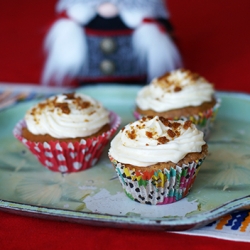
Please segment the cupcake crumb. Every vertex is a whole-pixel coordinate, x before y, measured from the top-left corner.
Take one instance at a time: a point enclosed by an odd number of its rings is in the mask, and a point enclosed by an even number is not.
[[[167,133],[171,138],[173,138],[177,135],[176,134],[173,130],[169,129],[168,128]]]
[[[169,140],[167,137],[163,136],[164,137],[160,137],[156,140],[161,144],[165,144],[170,141]]]
[[[185,120],[184,126],[183,126],[185,130],[186,130],[191,127],[192,123],[192,121],[188,120],[186,122]]]

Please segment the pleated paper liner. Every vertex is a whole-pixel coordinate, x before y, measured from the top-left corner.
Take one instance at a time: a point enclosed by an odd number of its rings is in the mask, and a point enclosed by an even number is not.
[[[83,139],[79,142],[66,142],[52,141],[43,143],[30,141],[22,137],[22,128],[26,126],[26,124],[24,120],[19,121],[15,127],[13,131],[14,136],[24,145],[29,149],[31,153],[35,156],[42,165],[48,169],[55,172],[68,173],[76,172],[85,170],[95,165],[99,159],[105,147],[110,140],[113,136],[118,128],[121,122],[120,118],[115,112],[110,112],[111,127],[109,131],[105,132],[100,136],[85,140]]]
[[[110,160],[114,166],[120,182],[126,194],[129,198],[142,204],[157,205],[169,204],[177,201],[187,196],[190,190],[191,189],[199,171],[201,165],[205,158],[194,161],[187,164],[177,165],[168,169],[159,170],[153,171],[139,171],[132,168],[129,168],[118,162],[109,155]]]

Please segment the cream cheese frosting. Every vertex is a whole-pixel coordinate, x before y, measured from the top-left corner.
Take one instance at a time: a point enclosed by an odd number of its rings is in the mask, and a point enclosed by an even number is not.
[[[139,108],[143,110],[153,110],[157,112],[162,112],[180,108],[184,108],[188,106],[198,106],[205,102],[208,102],[212,100],[214,94],[214,90],[213,85],[204,78],[195,73],[188,70],[183,69],[179,69],[170,72],[162,76],[163,77],[153,79],[151,83],[145,86],[139,91],[136,99],[136,103]]]
[[[203,139],[203,132],[199,131],[191,121],[173,121],[160,117],[156,116],[154,117],[145,117],[125,126],[114,138],[111,142],[109,153],[109,155],[117,161],[125,164],[129,164],[141,167],[146,167],[161,162],[168,162],[170,161],[176,163],[185,157],[188,153],[195,152],[202,152],[202,146],[206,143]]]
[[[25,119],[28,130],[35,135],[41,135],[48,134],[53,137],[58,138],[72,138],[89,136],[100,130],[104,125],[109,123],[109,111],[104,108],[101,103],[86,95],[79,93],[72,93],[68,94],[60,94],[49,98],[37,104],[26,112]]]

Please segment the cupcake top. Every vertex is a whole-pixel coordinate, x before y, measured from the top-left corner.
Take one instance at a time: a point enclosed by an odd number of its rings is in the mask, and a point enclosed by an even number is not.
[[[135,165],[133,166],[146,167],[161,162],[171,162],[176,163],[183,159],[188,153],[195,152],[201,152],[203,144],[206,144],[203,138],[203,132],[199,131],[191,121],[173,121],[160,117],[157,116],[153,117],[144,117],[141,119],[127,125],[121,130],[119,132],[111,142],[109,153],[114,159],[121,163]]]
[[[64,138],[72,138],[89,136],[100,130],[104,125],[109,123],[109,111],[104,108],[99,102],[86,95],[78,93],[70,93],[68,94],[60,94],[49,98],[37,104],[26,112],[25,119],[28,130],[35,135],[41,135],[48,134],[51,136],[59,139]]]
[[[136,103],[139,108],[143,110],[147,110],[151,109],[157,112],[162,112],[175,109],[184,108],[190,106],[198,106],[205,102],[209,102],[213,100],[214,90],[213,85],[204,78],[199,75],[188,70],[182,69],[178,69],[164,75],[158,78],[153,79],[151,83],[143,88],[139,91],[136,99]]]

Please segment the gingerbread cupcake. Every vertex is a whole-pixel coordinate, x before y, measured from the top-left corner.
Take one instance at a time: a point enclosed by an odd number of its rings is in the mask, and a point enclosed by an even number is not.
[[[105,109],[101,103],[86,95],[78,93],[70,93],[66,94],[60,94],[47,99],[30,108],[26,113],[24,119],[18,122],[13,131],[15,137],[25,145],[37,158],[45,167],[52,171],[58,171],[63,173],[67,173],[81,171],[91,167],[97,162],[104,148],[116,131],[120,123],[120,119],[115,113]]]
[[[191,120],[198,128],[204,132],[204,137],[207,139],[218,109],[220,104],[218,98],[216,98],[213,84],[209,83],[206,79],[197,74],[185,69],[179,69],[170,72],[158,78],[156,78],[148,85],[142,88],[138,93],[136,100],[136,108],[134,114],[137,120],[146,115],[154,116],[158,115],[169,119],[178,120]]]
[[[201,165],[207,154],[208,147],[203,138],[203,132],[199,131],[191,121],[175,121],[166,119],[162,117],[154,116],[156,117],[145,117],[125,126],[113,139],[109,151],[109,157],[115,168],[120,181],[123,188],[128,197],[138,202],[145,204],[158,205],[176,202],[186,196],[189,192],[195,180]]]

